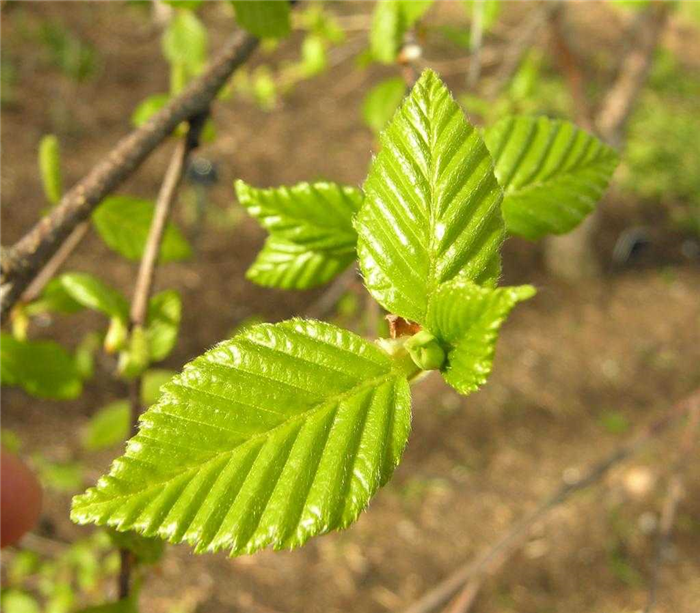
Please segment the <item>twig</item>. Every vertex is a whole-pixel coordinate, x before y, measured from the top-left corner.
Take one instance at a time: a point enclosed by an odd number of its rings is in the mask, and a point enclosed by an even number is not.
[[[606,458],[589,468],[583,477],[571,482],[564,482],[548,497],[541,502],[535,510],[525,516],[489,548],[474,559],[461,566],[443,581],[408,608],[403,613],[431,613],[444,605],[470,581],[494,570],[525,542],[533,525],[547,517],[552,510],[567,500],[572,494],[597,482],[612,468],[629,457],[669,428],[673,424],[700,403],[700,388],[675,405],[660,418],[640,433],[618,448]]]
[[[668,2],[655,2],[650,5],[640,17],[631,48],[624,57],[615,81],[601,105],[597,118],[596,127],[605,140],[614,146],[620,146],[626,124],[640,91],[645,84],[659,38],[666,24],[672,5]]]
[[[202,113],[190,120],[188,133],[185,138],[178,141],[165,174],[157,199],[153,218],[135,284],[130,313],[130,329],[142,328],[146,324],[149,300],[153,287],[157,262],[166,226],[179,184],[184,174],[188,157],[198,145],[200,133],[208,113]],[[118,580],[119,599],[126,599],[129,595],[134,561],[130,551],[123,549],[119,551],[121,564]],[[141,376],[136,376],[129,383],[129,396],[131,437],[137,433],[138,419],[142,411],[140,393],[142,382]]]
[[[647,602],[643,613],[651,613],[656,605],[661,569],[667,556],[678,507],[684,493],[684,475],[688,459],[692,457],[692,453],[700,425],[700,402],[697,402],[692,408],[678,449],[678,453],[669,482],[667,493],[662,509],[658,537],[649,587]]]
[[[44,288],[48,283],[57,273],[80,243],[86,234],[89,228],[89,221],[83,221],[75,228],[65,241],[33,280],[22,295],[21,302],[27,303],[32,301],[40,296]]]
[[[81,222],[87,219],[97,204],[134,172],[155,148],[182,122],[207,110],[215,96],[236,68],[246,61],[259,42],[256,38],[238,31],[226,41],[222,50],[203,73],[197,78],[178,96],[174,98],[145,124],[129,134],[73,188],[64,196],[58,206],[38,223],[12,247],[2,251],[1,312],[3,319],[39,271],[58,250],[61,245]]]
[[[481,71],[481,56],[483,36],[483,23],[485,4],[484,0],[476,0],[472,6],[472,19],[469,44],[471,53],[471,59],[467,79],[467,85],[470,90],[473,90],[478,82]]]

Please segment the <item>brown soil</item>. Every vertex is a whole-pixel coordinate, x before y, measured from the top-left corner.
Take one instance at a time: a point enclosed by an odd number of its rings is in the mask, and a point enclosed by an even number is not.
[[[600,422],[613,411],[629,421],[632,430],[650,421],[700,384],[700,270],[679,255],[680,237],[665,229],[664,219],[614,195],[605,204],[604,230],[599,236],[600,258],[606,263],[619,229],[639,223],[651,224],[660,240],[641,265],[608,272],[603,279],[571,286],[548,278],[541,269],[539,247],[513,239],[506,245],[504,266],[507,283],[535,282],[538,297],[518,308],[503,330],[492,379],[482,391],[464,399],[434,376],[415,389],[413,434],[399,470],[357,523],[347,531],[318,538],[298,551],[229,559],[223,554],[194,557],[186,546],[173,547],[149,579],[142,601],[142,611],[257,612],[376,612],[400,610],[469,558],[483,549],[555,487],[565,472],[582,469],[614,448],[627,434],[611,434]],[[147,95],[167,90],[167,72],[158,50],[158,32],[139,8],[118,3],[15,3],[2,17],[2,53],[16,71],[15,100],[2,111],[2,242],[9,245],[36,221],[44,205],[34,157],[41,135],[54,131],[61,141],[67,186],[74,182],[129,129],[128,114]],[[474,609],[477,613],[632,612],[644,606],[654,545],[640,518],[658,517],[679,432],[675,431],[554,513],[551,521],[538,527],[525,548],[488,582]],[[232,181],[238,177],[257,185],[273,185],[323,177],[353,184],[363,181],[374,140],[358,119],[363,92],[391,70],[355,71],[348,60],[324,75],[297,87],[273,113],[266,113],[239,99],[220,102],[214,111],[219,137],[199,153],[217,164],[221,181],[210,192],[210,206],[223,215],[233,203]],[[236,324],[252,314],[274,321],[300,313],[323,292],[279,293],[254,286],[243,277],[265,235],[244,217],[233,227],[211,223],[204,225],[194,262],[165,266],[158,274],[158,288],[178,288],[184,299],[183,337],[163,366],[175,369],[227,335]],[[40,450],[51,459],[82,457],[76,434],[97,408],[124,395],[123,387],[108,376],[112,364],[102,360],[98,375],[79,400],[69,403],[38,401],[14,389],[3,389],[3,425],[19,434],[27,453]],[[700,462],[688,457],[687,491],[679,512],[672,552],[663,572],[658,613],[694,613],[700,609]],[[32,34],[40,21],[50,18],[95,44],[102,62],[98,75],[83,83],[72,82],[48,64]],[[99,274],[128,294],[136,267],[108,251],[96,236],[89,236],[67,267]],[[153,198],[168,157],[165,145],[120,192]],[[87,315],[61,318],[32,335],[52,335],[71,345],[101,321]],[[69,495],[49,495],[45,511],[57,538],[68,539],[88,532],[68,523]],[[205,12],[214,33],[212,49],[232,24],[212,5]],[[115,453],[86,456],[91,478],[101,474]],[[289,57],[294,41],[275,52],[273,60]]]

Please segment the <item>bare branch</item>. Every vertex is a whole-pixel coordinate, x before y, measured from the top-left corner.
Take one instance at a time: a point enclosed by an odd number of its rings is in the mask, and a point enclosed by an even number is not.
[[[145,124],[128,135],[73,188],[62,199],[58,206],[46,217],[41,220],[21,239],[11,248],[2,251],[1,311],[3,319],[39,271],[49,260],[76,227],[87,219],[97,204],[134,172],[155,148],[172,133],[178,124],[206,111],[218,92],[236,68],[246,61],[258,43],[258,39],[238,31],[224,45],[220,53],[209,65],[202,75],[197,78],[178,96],[174,98]]]
[[[526,541],[533,525],[545,519],[553,509],[566,501],[572,494],[597,482],[611,469],[635,453],[666,430],[700,403],[700,388],[673,407],[660,418],[640,433],[618,448],[606,458],[590,467],[582,477],[574,481],[563,483],[534,510],[519,521],[493,545],[474,559],[461,566],[443,581],[408,608],[403,613],[432,613],[444,605],[470,582],[495,570]]]

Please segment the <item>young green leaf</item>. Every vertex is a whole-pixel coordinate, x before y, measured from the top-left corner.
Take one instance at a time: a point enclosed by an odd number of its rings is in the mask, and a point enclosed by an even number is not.
[[[363,510],[376,490],[388,480],[403,451],[410,429],[410,398],[407,380],[383,350],[357,336],[326,323],[296,319],[274,325],[262,324],[222,343],[186,366],[183,372],[163,387],[160,401],[141,416],[140,431],[128,444],[126,454],[114,462],[110,474],[73,501],[72,519],[79,523],[94,523],[164,538],[172,542],[189,542],[199,552],[229,549],[234,556],[267,547],[288,548],[299,546],[314,535],[349,526]]]
[[[120,400],[109,404],[98,410],[91,419],[82,435],[82,445],[88,451],[95,451],[115,446],[124,442],[128,436],[130,427],[130,414],[129,405],[126,400]]]
[[[180,295],[175,290],[166,290],[154,296],[149,303],[146,330],[146,334],[148,341],[150,361],[154,362],[164,360],[172,350],[176,342],[180,324],[182,307]]]
[[[19,386],[31,395],[43,398],[58,399],[72,399],[78,397],[82,391],[82,380],[76,367],[73,356],[55,341],[19,341],[10,335],[3,332],[0,336],[0,378],[3,384]]]
[[[170,63],[186,66],[189,72],[195,74],[200,71],[206,62],[207,50],[207,32],[205,27],[193,12],[188,10],[181,10],[175,12],[162,36],[162,50],[165,57]]]
[[[618,162],[618,156],[615,150],[568,122],[541,117],[521,117],[505,118],[486,130],[485,141],[494,159],[496,176],[505,193],[502,210],[508,232],[533,240],[548,234],[563,234],[573,229],[592,211],[607,187]]]
[[[362,202],[362,193],[354,188],[326,182],[298,184],[290,188],[256,189],[239,180],[234,186],[240,202],[271,234],[255,262],[248,271],[247,277],[260,285],[290,289],[305,289],[325,283],[347,268],[356,258],[355,247],[357,236],[351,220]]]
[[[254,2],[243,0],[232,0],[236,15],[236,19],[240,26],[255,36],[262,38],[279,38],[286,37],[291,31],[290,13],[290,4],[285,0],[262,0]]]
[[[365,97],[362,106],[362,114],[365,122],[377,135],[381,131],[396,111],[406,94],[406,85],[404,79],[400,77],[393,77],[383,81],[371,89]]]
[[[404,35],[432,4],[432,0],[378,0],[375,6],[370,33],[370,46],[374,59],[380,62],[389,64],[394,62],[403,42]]]
[[[126,300],[119,292],[108,286],[95,276],[87,273],[65,273],[58,278],[66,292],[73,300],[87,308],[101,312],[110,317],[126,321],[128,317],[129,307]]]
[[[159,111],[170,101],[170,94],[154,94],[143,100],[135,109],[131,117],[131,121],[134,126],[139,127],[144,124],[155,114]]]
[[[44,192],[48,201],[52,204],[57,204],[61,199],[63,192],[63,186],[60,162],[60,153],[58,140],[55,135],[47,135],[42,138],[39,148],[39,163],[40,171]]]
[[[99,235],[110,248],[132,261],[139,261],[142,257],[154,213],[155,205],[150,201],[124,196],[113,196],[105,199],[93,213],[92,220]],[[160,263],[164,263],[189,259],[192,254],[191,247],[178,228],[172,223],[167,223],[160,252]]]
[[[84,305],[72,298],[63,285],[60,278],[54,278],[47,284],[39,298],[27,305],[26,309],[27,315],[34,315],[47,312],[62,313],[69,314],[77,312],[85,308]]]
[[[491,371],[496,342],[500,326],[516,304],[533,296],[536,290],[531,286],[495,288],[481,287],[469,281],[457,279],[440,287],[432,300],[426,324],[427,329],[440,341],[447,351],[447,359],[442,369],[445,380],[461,394],[469,394],[485,383]]]
[[[382,149],[372,163],[364,188],[365,200],[356,219],[358,234],[358,254],[366,286],[375,299],[390,312],[421,324],[425,321],[431,297],[443,283],[459,276],[480,283],[494,283],[500,271],[499,249],[503,240],[504,226],[500,212],[502,193],[494,176],[491,158],[477,131],[468,122],[447,89],[434,72],[426,70],[381,137]]]

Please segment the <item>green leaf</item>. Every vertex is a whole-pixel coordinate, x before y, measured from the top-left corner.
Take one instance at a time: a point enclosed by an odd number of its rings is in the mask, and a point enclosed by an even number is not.
[[[374,59],[380,62],[389,64],[394,62],[402,45],[404,35],[432,4],[432,0],[378,0],[375,6],[370,33],[370,46]]]
[[[130,413],[129,404],[125,399],[108,404],[97,411],[90,420],[83,434],[82,445],[87,451],[95,451],[119,445],[128,437],[130,426]]]
[[[117,291],[103,283],[99,278],[87,273],[65,273],[58,278],[69,296],[77,302],[87,308],[101,312],[110,317],[118,318],[123,321],[128,320],[129,306],[125,298]]]
[[[136,127],[139,127],[144,124],[154,115],[159,111],[170,101],[170,94],[156,94],[148,97],[141,102],[134,111],[131,117],[132,124]]]
[[[154,213],[155,205],[151,201],[125,196],[113,196],[105,199],[93,213],[92,220],[99,235],[110,248],[132,261],[139,261],[142,257]],[[164,263],[189,259],[192,255],[191,247],[178,228],[172,223],[168,223],[165,230],[161,247],[159,262]]]
[[[84,487],[84,468],[82,464],[78,462],[68,462],[60,463],[47,460],[44,457],[38,456],[33,458],[35,464],[41,481],[45,487],[64,493],[73,493],[80,490]]]
[[[502,194],[494,176],[491,159],[477,131],[468,122],[447,89],[434,72],[427,70],[421,77],[381,137],[382,149],[373,161],[364,187],[365,199],[356,220],[358,235],[358,254],[367,289],[382,306],[392,313],[420,323],[425,321],[430,301],[440,285],[458,276],[481,283],[494,283],[500,271],[499,249],[503,239],[504,227],[500,212]]]
[[[150,361],[162,361],[172,351],[177,339],[181,317],[182,306],[180,295],[175,290],[166,290],[154,296],[149,303],[146,330],[146,334],[148,341]]]
[[[1,608],[6,613],[40,613],[41,609],[37,601],[29,594],[16,589],[12,588],[3,591],[0,597]]]
[[[0,378],[3,384],[18,386],[33,396],[54,399],[72,399],[78,397],[82,390],[82,380],[75,364],[73,356],[55,341],[18,341],[9,334],[3,333],[0,336]]]
[[[325,44],[323,39],[319,36],[315,34],[309,34],[304,39],[301,50],[301,70],[304,77],[309,78],[323,72],[327,66],[327,60]]]
[[[486,130],[485,140],[495,162],[496,175],[505,193],[502,210],[508,232],[533,240],[548,234],[563,234],[573,229],[592,211],[607,187],[618,162],[618,155],[612,148],[568,122],[541,117],[521,117],[505,118]]]
[[[473,16],[475,11],[478,10],[482,11],[482,24],[481,26],[484,33],[489,32],[496,22],[501,10],[501,4],[500,0],[463,0],[466,8],[470,16]]]
[[[135,594],[131,594],[128,598],[113,602],[92,606],[78,610],[76,613],[138,613],[138,607]]]
[[[442,344],[447,351],[447,360],[442,369],[445,380],[461,394],[469,394],[485,383],[491,371],[498,332],[502,323],[516,304],[533,296],[536,290],[531,286],[494,288],[482,287],[466,280],[458,279],[440,287],[432,300],[426,327]]]
[[[262,38],[280,38],[285,37],[290,33],[291,27],[289,2],[285,0],[261,0],[254,2],[243,0],[232,0],[236,15],[236,19],[240,26],[255,36]]]
[[[172,6],[176,8],[188,10],[194,10],[198,9],[204,0],[162,0],[163,3]]]
[[[387,481],[399,461],[410,430],[410,400],[408,382],[383,350],[351,333],[319,321],[293,320],[274,325],[261,324],[230,340],[225,341],[186,366],[183,372],[164,387],[160,401],[141,416],[140,431],[128,444],[126,454],[114,462],[110,474],[73,501],[72,519],[79,523],[95,523],[193,545],[198,552],[230,549],[232,555],[251,553],[264,547],[287,548],[299,546],[312,536],[349,526],[367,505],[372,495]]]
[[[60,153],[58,140],[55,135],[47,135],[42,138],[39,148],[39,165],[43,188],[47,199],[52,204],[57,204],[61,199],[63,192],[63,185],[60,161]]]
[[[365,97],[362,106],[362,115],[365,122],[377,135],[391,118],[402,101],[406,94],[406,85],[404,80],[400,77],[394,77],[383,81],[371,89]]]
[[[149,565],[157,563],[162,558],[165,548],[165,544],[161,539],[144,537],[137,533],[131,531],[123,532],[119,532],[115,530],[109,530],[109,536],[114,546],[120,549],[126,549],[133,553],[140,564],[145,564]]]
[[[298,184],[292,187],[265,189],[254,188],[239,180],[235,185],[238,201],[271,233],[263,249],[247,273],[249,279],[261,285],[289,289],[305,289],[323,284],[341,272],[355,260],[356,232],[351,221],[362,201],[362,193],[354,188],[326,182]]]
[[[73,299],[64,286],[59,278],[53,278],[45,287],[40,297],[33,302],[27,305],[26,309],[27,315],[34,315],[46,312],[50,312],[70,314],[77,312],[85,308],[84,305]]]
[[[193,12],[185,10],[175,12],[162,36],[162,50],[165,57],[170,63],[186,66],[189,71],[196,74],[200,71],[206,62],[207,54],[207,32],[205,27]]]
[[[144,374],[142,379],[141,390],[141,399],[144,405],[149,406],[157,402],[160,395],[160,388],[172,379],[177,373],[174,371],[166,369],[151,369]]]

